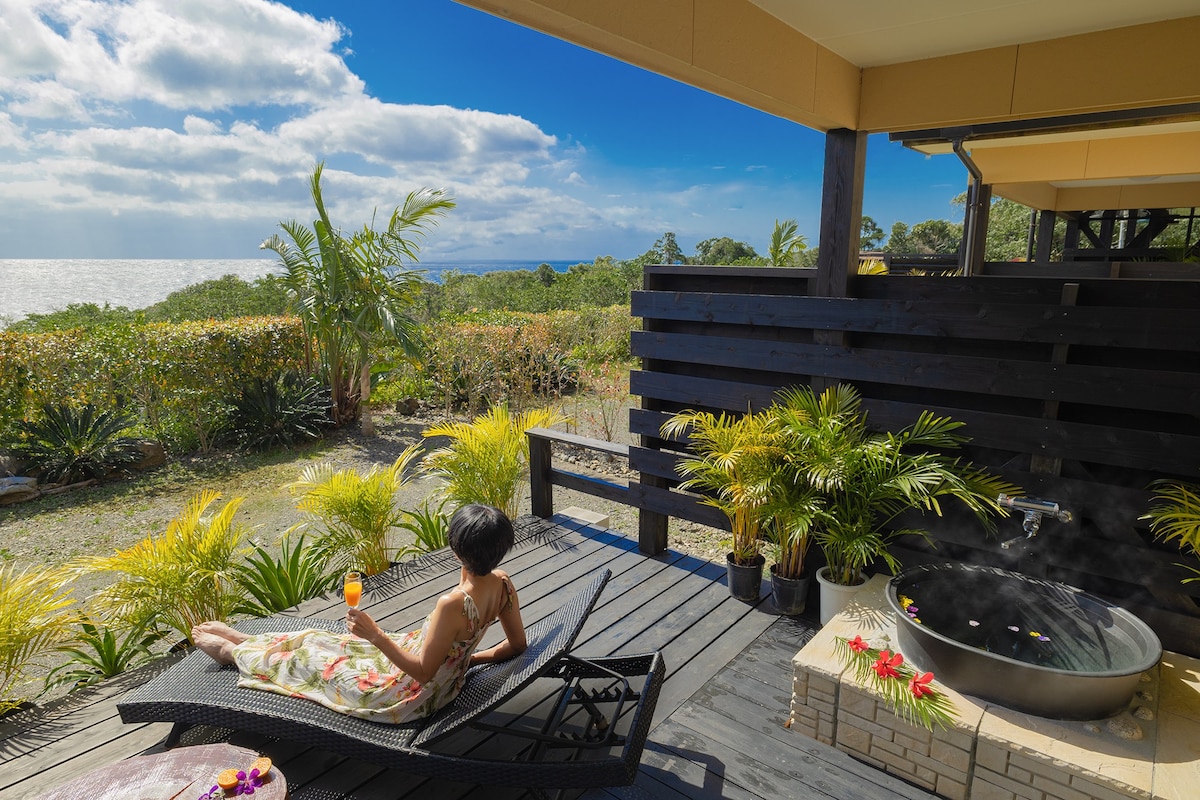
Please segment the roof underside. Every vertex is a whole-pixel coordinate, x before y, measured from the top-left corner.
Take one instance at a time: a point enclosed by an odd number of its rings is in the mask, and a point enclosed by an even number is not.
[[[948,152],[948,136],[981,126],[996,126],[985,135],[967,136],[965,145],[995,193],[1043,209],[1066,210],[1200,205],[1200,120],[1192,104],[1200,104],[1200,72],[1191,61],[1200,26],[1196,0],[1159,0],[1149,4],[1122,0],[907,0],[841,0],[654,0],[458,0],[463,3],[818,130],[845,128],[888,133],[919,131],[943,134],[940,142],[927,139],[918,148],[925,152]],[[1139,119],[1102,119],[1105,113],[1160,109]],[[1079,127],[1058,119],[1081,116],[1101,122]]]

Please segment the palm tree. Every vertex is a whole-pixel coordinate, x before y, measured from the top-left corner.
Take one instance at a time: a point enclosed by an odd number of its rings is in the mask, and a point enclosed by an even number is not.
[[[776,219],[768,251],[769,264],[773,266],[794,266],[799,253],[807,247],[807,238],[798,233],[798,225],[796,220],[790,219],[782,221]]]
[[[363,418],[363,432],[368,435],[375,433],[368,409],[373,345],[385,336],[410,356],[419,348],[419,327],[407,313],[422,277],[404,264],[417,261],[420,240],[455,204],[444,190],[423,188],[410,193],[403,204],[392,212],[387,227],[381,231],[367,225],[347,237],[333,226],[324,205],[320,183],[324,162],[316,164],[309,184],[318,218],[310,229],[294,220],[279,223],[287,238],[275,234],[259,247],[276,252],[287,271],[285,281],[296,302],[309,341],[317,342],[320,368],[331,389],[331,418],[339,426]]]
[[[1177,540],[1182,553],[1200,556],[1200,486],[1164,479],[1152,483],[1155,494],[1151,510],[1140,518],[1151,521],[1151,528],[1157,537],[1168,542]],[[1180,565],[1195,573],[1195,577],[1183,579],[1184,583],[1200,581],[1200,570],[1192,565]]]

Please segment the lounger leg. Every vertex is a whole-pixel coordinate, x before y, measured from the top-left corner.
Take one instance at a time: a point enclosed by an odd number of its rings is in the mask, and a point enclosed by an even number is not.
[[[164,749],[170,750],[178,746],[182,735],[194,725],[188,723],[176,722],[169,733],[164,742]]]

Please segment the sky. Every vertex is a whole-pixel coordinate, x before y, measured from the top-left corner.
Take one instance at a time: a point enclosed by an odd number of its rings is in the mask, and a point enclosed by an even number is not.
[[[817,242],[824,135],[447,0],[120,0],[0,0],[0,258],[262,258],[258,245],[288,219],[310,222],[313,215],[307,180],[316,161],[324,160],[323,195],[334,222],[347,230],[386,216],[414,189],[444,187],[458,205],[422,245],[423,261],[556,260],[635,257],[670,230],[688,255],[702,239],[727,235],[765,252],[775,219],[796,219],[811,245]],[[868,142],[864,211],[887,231],[893,223],[962,216],[949,201],[966,188],[966,171],[952,156],[927,158],[873,135]]]

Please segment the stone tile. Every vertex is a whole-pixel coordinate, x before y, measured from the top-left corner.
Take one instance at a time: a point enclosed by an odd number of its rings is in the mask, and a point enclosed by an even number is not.
[[[933,759],[946,765],[949,769],[966,774],[970,767],[971,759],[970,752],[951,745],[945,742],[935,739],[931,746],[930,755]]]
[[[1044,791],[1047,798],[1053,798],[1053,800],[1092,800],[1090,795],[1041,775],[1034,775],[1032,785]],[[1061,776],[1068,780],[1070,776]]]
[[[1160,698],[1159,708],[1163,712],[1200,721],[1200,660],[1175,653],[1164,652],[1160,668],[1160,680],[1159,684]]]
[[[967,785],[961,782],[955,780],[944,774],[940,774],[937,778],[934,789],[937,794],[949,800],[966,800],[967,796]]]
[[[1109,732],[1105,721],[1087,723],[1052,720],[1025,714],[996,706],[989,706],[979,728],[979,749],[990,744],[1038,763],[1053,765],[1057,770],[1092,781],[1101,786],[1119,787],[1135,796],[1147,796],[1152,785],[1155,721],[1136,721],[1150,733],[1141,740],[1122,739]],[[1044,774],[1049,774],[1047,770],[1032,770]]]
[[[1004,775],[997,774],[989,770],[977,767],[974,777],[977,783],[980,779],[1006,790],[1016,797],[1025,800],[1045,800],[1045,795],[1042,790],[1027,783],[1019,782]],[[971,796],[975,800],[975,790],[973,785]]]
[[[557,513],[558,516],[562,516],[574,519],[583,522],[589,526],[601,529],[607,529],[611,527],[611,519],[609,515],[575,506],[571,506]]]
[[[1091,796],[1096,800],[1147,800],[1151,794],[1131,787],[1122,788],[1102,785],[1088,779],[1072,775],[1071,786]]]
[[[836,680],[841,677],[846,668],[836,654],[834,643],[837,637],[852,638],[858,634],[868,639],[890,621],[891,613],[887,608],[885,590],[888,580],[886,576],[878,575],[872,577],[858,593],[845,611],[823,626],[794,658],[793,662],[797,670],[803,669],[814,675],[824,675]]]
[[[1200,721],[1181,714],[1165,712],[1160,715],[1158,722],[1158,745],[1154,770],[1152,793],[1153,800],[1191,800],[1200,794]]]
[[[1015,795],[1011,792],[986,781],[982,780],[978,775],[972,783],[970,796],[971,800],[1015,800]]]

